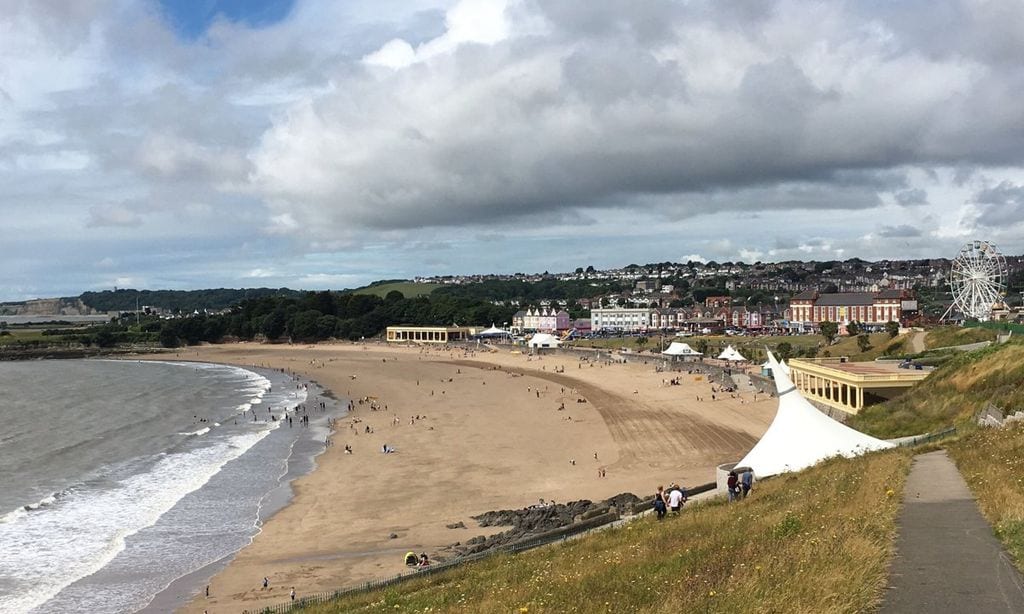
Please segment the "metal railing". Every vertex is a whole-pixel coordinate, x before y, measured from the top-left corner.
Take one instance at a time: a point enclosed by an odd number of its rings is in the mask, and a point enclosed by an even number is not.
[[[897,445],[901,447],[910,447],[931,442],[940,440],[953,435],[958,431],[955,426],[938,431],[917,436],[898,439]]]

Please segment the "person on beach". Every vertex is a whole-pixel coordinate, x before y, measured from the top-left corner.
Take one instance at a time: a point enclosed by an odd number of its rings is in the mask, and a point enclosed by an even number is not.
[[[667,510],[667,505],[662,485],[658,485],[654,498],[653,506],[656,513],[657,520],[659,521],[663,520]]]
[[[268,577],[264,577],[263,579],[263,583],[262,585],[264,590],[268,588],[269,583],[269,579]]]
[[[291,601],[295,601],[296,597],[296,592],[294,587],[291,587],[290,596]]]

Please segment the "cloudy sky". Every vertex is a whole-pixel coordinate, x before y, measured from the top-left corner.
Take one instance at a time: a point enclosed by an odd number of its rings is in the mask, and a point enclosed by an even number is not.
[[[12,300],[118,287],[165,288],[280,286],[311,289],[354,287],[375,279],[451,273],[559,271],[669,260],[764,260],[951,256],[966,239],[989,238],[1010,254],[1024,253],[1024,6],[1017,0],[858,0],[850,2],[609,0],[0,0],[0,299]]]

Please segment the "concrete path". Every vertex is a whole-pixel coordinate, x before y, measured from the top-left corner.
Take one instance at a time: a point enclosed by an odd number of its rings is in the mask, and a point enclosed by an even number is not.
[[[913,332],[910,338],[911,352],[917,354],[923,353],[926,349],[925,340],[927,336],[927,332]]]
[[[980,613],[1024,613],[1024,579],[1015,568],[980,512],[964,480],[944,450],[918,455],[914,460],[906,485],[903,508],[898,519],[898,535],[889,584],[880,612],[886,614],[957,612]]]

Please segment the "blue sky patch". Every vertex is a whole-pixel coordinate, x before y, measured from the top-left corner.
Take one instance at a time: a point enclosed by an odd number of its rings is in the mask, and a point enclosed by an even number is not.
[[[203,35],[211,24],[219,17],[232,22],[241,23],[254,28],[266,27],[282,20],[288,15],[294,4],[294,0],[158,0],[162,12],[177,34],[183,38],[193,40]]]

